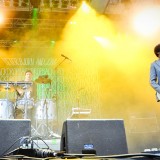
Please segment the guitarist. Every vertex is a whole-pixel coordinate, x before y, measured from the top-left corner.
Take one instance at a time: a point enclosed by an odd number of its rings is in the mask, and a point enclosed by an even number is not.
[[[152,63],[151,62],[150,71],[150,84],[152,87],[156,92],[156,98],[158,103],[160,100],[160,44],[159,44],[155,46],[154,49],[154,54],[159,58],[156,60]]]

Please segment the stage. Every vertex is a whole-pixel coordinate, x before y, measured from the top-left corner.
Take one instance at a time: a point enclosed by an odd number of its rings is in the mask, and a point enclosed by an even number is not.
[[[58,159],[61,158],[82,158],[86,156],[92,156],[92,159],[97,158],[109,156],[113,156],[117,155],[127,157],[138,156],[137,153],[141,154],[141,156],[148,157],[153,157],[159,155],[159,145],[160,147],[159,138],[159,132],[151,133],[152,132],[140,133],[128,133],[126,127],[125,129],[124,120],[120,119],[67,119],[63,124],[62,130],[60,135],[53,133],[51,137],[37,135],[31,136],[31,120],[13,120],[0,120],[0,142],[1,146],[0,151],[1,158],[13,156],[20,155],[31,157],[40,158],[44,158],[53,157]],[[142,153],[157,154],[155,155],[142,155]]]
[[[155,91],[150,85],[149,81],[150,64],[155,61],[154,47],[159,43],[160,27],[160,0],[154,0],[64,0],[1,0],[0,3],[0,118],[0,158],[1,158],[12,152],[12,157],[19,153],[25,156],[39,158],[48,158],[50,155],[54,159],[82,159],[100,159],[104,158],[109,159],[116,159],[120,157],[105,157],[112,155],[125,155],[122,159],[131,159],[135,156],[139,156],[145,159],[159,158],[160,138],[160,108],[155,97]],[[143,153],[145,150],[150,151],[152,155],[140,155],[135,153]],[[22,155],[21,159],[25,159]]]

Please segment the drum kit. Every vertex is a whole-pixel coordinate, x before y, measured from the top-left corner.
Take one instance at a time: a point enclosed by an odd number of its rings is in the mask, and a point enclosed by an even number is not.
[[[33,82],[28,82],[24,81],[16,82],[0,81],[0,92],[4,92],[5,97],[4,99],[0,99],[0,119],[17,119],[16,116],[16,110],[21,110],[23,114],[22,118],[25,119],[30,119],[30,113],[32,113],[32,117],[33,118],[35,123],[33,128],[33,125],[32,128],[31,134],[37,136],[41,136],[43,137],[50,136],[50,132],[54,133],[53,132],[48,126],[48,121],[52,122],[56,120],[56,107],[55,103],[56,102],[51,99],[46,99],[48,98],[44,97],[44,93],[42,92],[43,94],[42,99],[38,100],[35,101],[28,93],[32,90],[33,84]],[[51,84],[51,80],[48,77],[44,76],[39,76],[35,81],[36,83],[41,84],[44,89],[44,84]],[[10,98],[8,93],[13,92],[16,97],[13,101]],[[22,94],[20,95],[18,91],[21,90]],[[32,125],[32,120],[31,119],[31,123]],[[23,95],[23,97],[20,96]],[[43,89],[41,90],[44,91]]]

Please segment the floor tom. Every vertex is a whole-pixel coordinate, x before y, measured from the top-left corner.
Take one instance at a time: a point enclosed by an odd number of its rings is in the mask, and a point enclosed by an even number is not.
[[[35,118],[39,120],[47,119],[48,116],[48,120],[52,120],[56,119],[56,107],[55,102],[52,101],[54,100],[48,99],[44,100],[38,100],[35,104],[35,109],[36,113],[35,116],[36,116]]]

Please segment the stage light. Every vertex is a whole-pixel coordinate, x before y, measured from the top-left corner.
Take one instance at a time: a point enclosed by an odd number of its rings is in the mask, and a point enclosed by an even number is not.
[[[41,0],[40,5],[42,7],[47,8],[52,7],[52,1],[50,0]]]
[[[14,0],[13,2],[13,6],[18,7],[19,5],[19,0]]]
[[[52,47],[53,46],[55,45],[55,41],[53,40],[52,39],[50,43]]]
[[[77,0],[70,0],[70,3],[72,7],[77,7],[77,2],[78,4]]]
[[[9,0],[5,0],[4,3],[5,6],[11,6],[11,1]]]
[[[86,1],[82,1],[82,9],[85,13],[89,13],[90,9],[91,8],[87,5]]]
[[[38,19],[37,21],[38,17],[38,10],[39,12],[38,8],[34,8],[32,11],[32,21],[33,27],[36,27],[38,22]]]
[[[30,2],[33,7],[34,8],[38,8],[40,4],[40,0],[30,0]]]
[[[137,32],[143,35],[152,35],[160,30],[160,20],[159,22],[160,16],[160,7],[151,7],[153,8],[149,8],[142,11],[136,16],[135,15],[134,22],[133,21],[134,25],[134,26]]]
[[[38,8],[34,8],[33,11],[32,19],[33,17],[33,19],[38,18]]]
[[[110,41],[107,39],[102,37],[94,36],[94,38],[101,46],[105,48],[106,47],[110,44]]]
[[[0,13],[0,24],[3,24],[4,20],[4,17],[2,13]]]
[[[59,4],[59,0],[53,0],[52,4],[53,2],[53,8],[58,8]]]
[[[76,21],[70,21],[71,26],[72,25],[75,25],[76,23]]]
[[[69,1],[67,0],[62,0],[62,6],[60,7],[65,8],[67,8],[69,3]]]
[[[28,6],[29,6],[29,4],[28,0],[25,0],[21,1],[21,6],[25,7]]]

